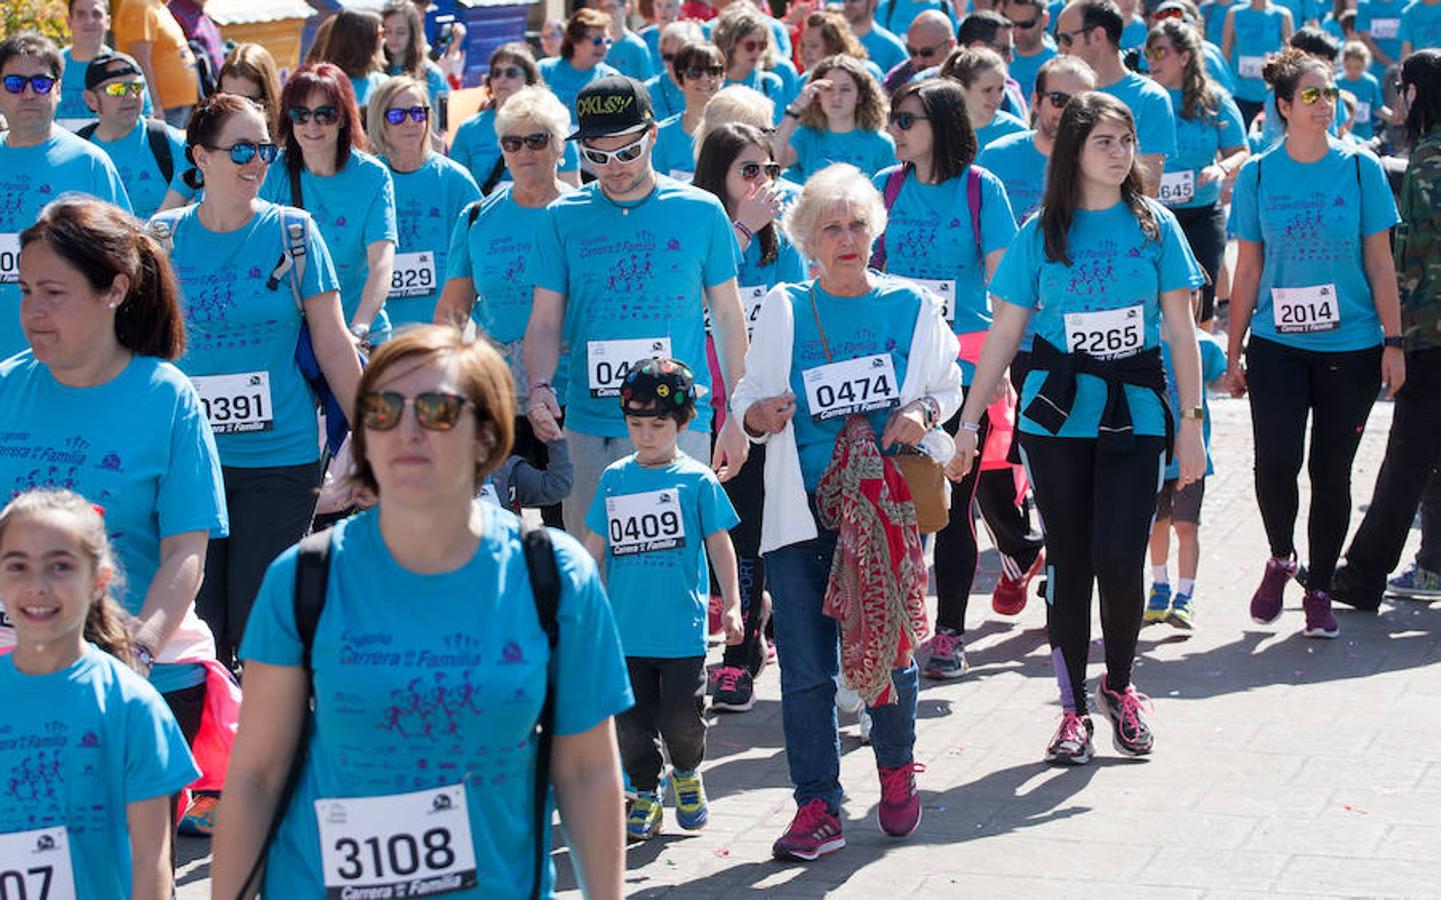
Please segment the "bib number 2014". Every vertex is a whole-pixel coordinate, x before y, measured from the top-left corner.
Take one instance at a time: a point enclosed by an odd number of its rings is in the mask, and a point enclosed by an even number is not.
[[[474,888],[478,882],[464,788],[457,785],[411,793],[365,798],[323,799],[315,802],[321,839],[326,893],[328,900],[347,900],[351,898],[440,896]]]
[[[0,900],[77,900],[66,830],[63,825],[24,832],[0,835]]]
[[[1333,330],[1340,326],[1340,313],[1334,283],[1316,286],[1296,288],[1272,288],[1273,312],[1276,329],[1278,333],[1303,333]]]

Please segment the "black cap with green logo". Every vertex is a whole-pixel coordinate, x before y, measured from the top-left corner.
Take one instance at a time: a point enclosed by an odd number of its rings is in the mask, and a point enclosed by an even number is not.
[[[623,134],[651,125],[654,120],[651,101],[647,89],[637,80],[621,75],[603,77],[592,82],[579,92],[576,102],[578,128],[568,139],[575,140]]]

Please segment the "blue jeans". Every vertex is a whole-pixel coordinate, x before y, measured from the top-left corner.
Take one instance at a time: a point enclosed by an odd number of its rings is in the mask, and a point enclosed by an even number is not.
[[[838,813],[843,794],[839,780],[840,751],[834,680],[839,670],[839,631],[837,621],[821,612],[837,538],[836,532],[821,530],[815,539],[782,547],[765,555],[767,578],[773,597],[773,617],[781,674],[783,727],[787,758],[797,806],[822,798],[833,813]],[[894,769],[913,761],[919,671],[913,662],[908,668],[892,670],[898,703],[868,708],[872,719],[871,743],[879,766]]]

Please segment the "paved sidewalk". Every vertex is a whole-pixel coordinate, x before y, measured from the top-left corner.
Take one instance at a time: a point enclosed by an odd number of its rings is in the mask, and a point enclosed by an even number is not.
[[[1247,617],[1247,604],[1267,549],[1253,496],[1248,408],[1244,401],[1212,401],[1217,474],[1207,483],[1198,592],[1198,629],[1189,635],[1162,624],[1143,630],[1134,681],[1155,703],[1156,753],[1143,761],[1119,756],[1102,721],[1097,758],[1089,767],[1053,770],[1039,761],[1059,715],[1040,607],[1035,601],[1012,621],[991,614],[988,598],[998,565],[993,552],[984,554],[971,609],[970,676],[951,684],[922,683],[916,757],[929,768],[919,779],[925,806],[922,826],[906,840],[885,839],[874,825],[878,793],[873,756],[850,723],[842,732],[847,848],[811,865],[772,862],[769,847],[793,814],[782,740],[778,680],[773,669],[761,677],[754,711],[715,720],[704,771],[711,800],[710,825],[695,836],[676,829],[670,807],[661,838],[629,850],[627,892],[633,896],[705,899],[760,891],[771,897],[870,896],[1077,896],[1114,890],[1145,897],[1219,895],[1438,895],[1441,887],[1441,604],[1389,603],[1378,616],[1338,612],[1343,636],[1331,642],[1301,638],[1300,588],[1289,588],[1285,615],[1275,626],[1257,626]],[[1369,497],[1390,422],[1390,405],[1377,404],[1356,465],[1353,529]],[[182,898],[208,897],[208,862],[202,842],[183,841]],[[555,854],[567,896],[578,896],[564,850]],[[1102,667],[1099,641],[1093,647],[1092,686]]]

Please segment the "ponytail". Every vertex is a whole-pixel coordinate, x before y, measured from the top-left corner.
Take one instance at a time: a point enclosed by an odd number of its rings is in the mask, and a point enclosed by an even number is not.
[[[84,627],[84,638],[127,665],[134,668],[134,647],[128,624],[132,617],[108,594],[91,603]]]

